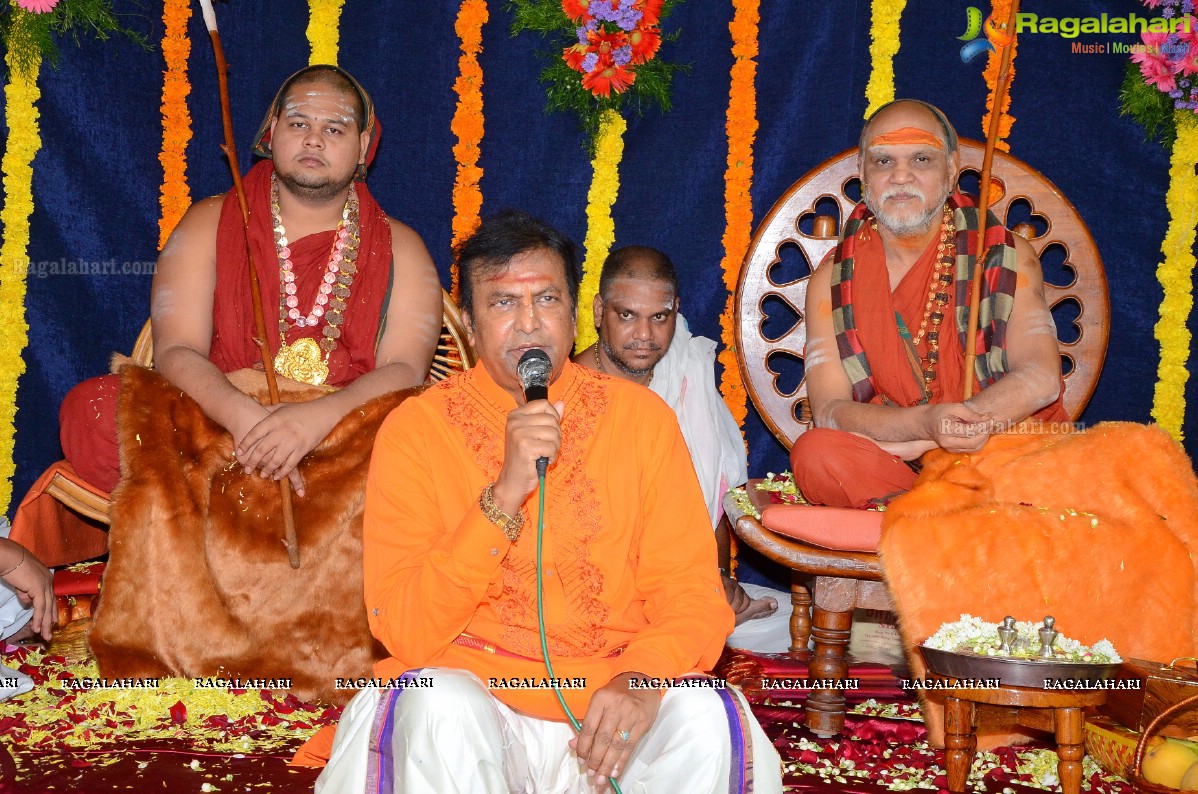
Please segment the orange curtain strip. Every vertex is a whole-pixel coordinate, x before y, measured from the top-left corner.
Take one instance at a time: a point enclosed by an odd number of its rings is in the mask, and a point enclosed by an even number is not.
[[[483,73],[477,57],[482,50],[482,27],[488,21],[489,13],[486,0],[463,0],[454,28],[460,40],[459,75],[453,85],[458,98],[450,129],[458,140],[453,149],[457,166],[452,198],[454,213],[452,224],[452,244],[454,249],[475,230],[479,223],[482,201],[480,182],[483,172],[479,164],[484,127],[482,87]],[[451,293],[456,300],[458,293],[458,269],[455,261],[451,269]]]
[[[732,39],[733,62],[726,126],[729,147],[725,180],[726,231],[723,238],[724,254],[721,266],[728,295],[721,321],[723,349],[719,355],[723,370],[720,388],[725,401],[742,430],[747,413],[747,398],[744,381],[735,352],[735,294],[743,261],[747,253],[752,230],[753,212],[750,192],[753,172],[753,146],[757,130],[755,76],[758,50],[759,0],[733,0],[734,16],[729,26]]]
[[[186,150],[192,136],[191,119],[187,103],[191,88],[188,77],[188,60],[191,44],[188,34],[188,25],[192,12],[189,0],[165,0],[163,15],[165,31],[161,46],[166,66],[163,85],[161,107],[163,130],[163,141],[159,160],[163,168],[163,182],[160,193],[161,208],[159,250],[163,247],[178,222],[192,203],[186,176]]]

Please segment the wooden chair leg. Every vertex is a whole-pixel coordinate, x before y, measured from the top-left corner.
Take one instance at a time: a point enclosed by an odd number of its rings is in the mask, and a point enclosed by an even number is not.
[[[1057,743],[1058,765],[1058,774],[1063,794],[1079,794],[1081,789],[1082,769],[1082,760],[1084,753],[1084,710],[1080,708],[1055,708],[1054,715],[1055,738]]]
[[[821,607],[817,599],[812,618],[811,633],[814,638],[814,649],[809,666],[810,678],[831,682],[842,681],[847,677],[848,667],[847,650],[850,638],[853,614],[851,606],[847,611],[830,611]],[[843,690],[832,686],[811,691],[806,702],[805,725],[814,733],[821,737],[829,737],[840,733],[844,726],[846,706]],[[817,584],[817,598],[820,592]]]
[[[791,639],[790,652],[807,652],[811,631],[811,613],[812,598],[805,579],[802,575],[792,571],[791,598],[793,608],[790,623],[790,633]]]
[[[957,793],[964,792],[976,749],[976,737],[973,726],[973,703],[951,696],[946,697],[945,710],[945,755],[948,787],[949,791]]]

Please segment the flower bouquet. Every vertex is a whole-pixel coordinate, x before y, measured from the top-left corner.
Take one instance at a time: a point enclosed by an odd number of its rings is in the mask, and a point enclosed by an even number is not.
[[[1169,148],[1177,136],[1177,111],[1198,113],[1198,17],[1194,17],[1194,0],[1143,0],[1145,6],[1153,10],[1166,20],[1169,31],[1157,30],[1141,32],[1141,41],[1130,47],[1130,59],[1121,92],[1122,113],[1130,115],[1143,125],[1149,138],[1158,138]]]

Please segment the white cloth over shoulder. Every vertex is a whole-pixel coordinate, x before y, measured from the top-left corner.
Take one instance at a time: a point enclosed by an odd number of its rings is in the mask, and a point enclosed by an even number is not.
[[[747,482],[747,452],[740,429],[716,387],[715,376],[716,342],[705,337],[692,335],[685,317],[679,314],[674,338],[666,354],[655,367],[650,387],[675,411],[705,498],[713,528],[717,525],[723,514],[722,499],[727,490]]]

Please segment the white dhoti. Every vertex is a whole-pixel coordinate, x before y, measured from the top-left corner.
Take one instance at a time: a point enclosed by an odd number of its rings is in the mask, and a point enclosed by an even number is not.
[[[567,744],[575,735],[571,725],[521,714],[494,698],[475,674],[457,670],[429,668],[407,674],[432,679],[431,685],[418,688],[363,690],[348,704],[339,724],[329,762],[316,784],[316,794],[462,793],[535,792],[578,794],[596,791]],[[655,723],[635,749],[618,779],[624,793],[654,794],[749,792],[772,794],[782,791],[780,759],[738,691],[706,688],[677,688],[667,691]]]
[[[0,642],[2,642],[25,626],[33,616],[33,607],[21,605],[15,590],[4,581],[0,579]],[[0,701],[33,689],[33,680],[24,674],[0,663]],[[0,537],[7,537],[9,529],[7,520],[0,516]]]
[[[1,579],[0,581],[0,643],[21,629],[32,619],[33,607],[26,607],[21,604],[14,589]],[[33,687],[32,678],[0,662],[0,701],[30,691]]]

